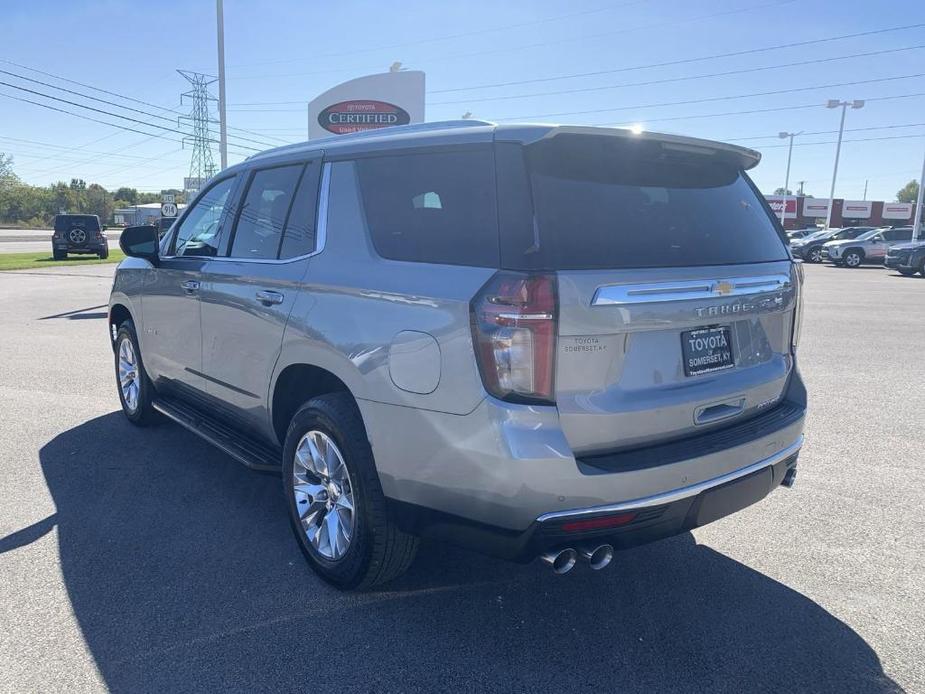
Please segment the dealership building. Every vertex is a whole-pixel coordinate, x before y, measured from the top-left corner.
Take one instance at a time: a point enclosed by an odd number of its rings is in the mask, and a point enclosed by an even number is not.
[[[830,227],[865,226],[896,226],[912,224],[914,204],[907,203],[834,199]],[[776,216],[780,217],[782,207],[785,206],[784,225],[785,229],[794,229],[810,227],[820,223],[824,223],[828,213],[829,200],[802,196],[765,196]]]

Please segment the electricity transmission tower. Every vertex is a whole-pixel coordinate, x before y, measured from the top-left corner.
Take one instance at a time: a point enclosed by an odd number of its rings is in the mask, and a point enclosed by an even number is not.
[[[184,70],[176,70],[192,84],[192,89],[181,94],[181,104],[184,98],[192,101],[191,115],[178,117],[178,124],[189,123],[192,127],[192,134],[183,138],[183,144],[192,143],[192,151],[188,184],[184,187],[190,190],[198,190],[216,171],[211,145],[213,141],[210,130],[210,124],[217,122],[210,117],[209,102],[217,100],[208,92],[208,86],[216,82],[217,78],[201,73]]]

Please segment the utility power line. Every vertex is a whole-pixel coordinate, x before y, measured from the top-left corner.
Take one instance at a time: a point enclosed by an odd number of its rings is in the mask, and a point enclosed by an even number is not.
[[[187,137],[188,133],[175,128],[171,128],[154,123],[137,119],[132,117],[107,111],[66,99],[34,90],[4,81],[0,80],[0,86],[4,86],[63,103],[80,108],[145,126],[146,127],[157,129]],[[237,147],[254,151],[262,151],[257,148],[251,147],[246,145],[236,145]],[[34,101],[30,103],[46,106]],[[141,133],[150,135],[152,133]],[[218,142],[214,140],[209,140],[212,142]],[[69,115],[77,115],[72,113]]]
[[[646,118],[645,123],[691,120],[763,113],[808,109],[817,109],[821,106],[819,102],[797,105],[743,110],[727,112],[699,114],[690,114],[678,116],[651,118]],[[925,92],[919,92],[891,96],[866,98],[866,102],[895,100],[920,97],[925,96]],[[616,123],[611,121],[589,124],[595,126],[602,126],[617,127],[635,125],[635,122],[624,122]]]
[[[706,20],[734,14],[750,12],[791,3],[796,0],[775,0],[774,2],[753,6],[722,11],[691,17],[668,20],[596,34],[584,34],[580,36],[486,50],[428,57],[428,63],[455,61],[461,58],[501,54],[536,48],[547,48],[551,46],[577,42],[586,42],[621,34],[659,29],[669,26]],[[287,77],[297,77],[332,72],[332,70],[318,71],[240,76],[233,78],[237,80],[250,79],[261,79]],[[313,61],[325,57],[339,57],[343,55],[352,55],[356,52],[352,51],[348,53],[313,55],[305,60]],[[357,71],[361,68],[352,68],[348,71]]]
[[[105,125],[122,130],[127,131],[180,143],[182,141],[167,136],[161,133],[154,134],[128,126],[103,120],[82,114],[72,112],[55,106],[30,99],[0,92],[0,96],[10,99],[31,104],[54,111],[93,122]],[[249,156],[250,153],[245,153],[235,152],[240,156]],[[182,132],[176,131],[182,135]]]
[[[879,126],[875,126],[856,128],[846,128],[843,132],[854,132],[915,127],[924,127],[925,123],[914,123],[912,124],[898,124]],[[780,139],[780,134],[767,136],[756,136],[737,138],[730,138],[726,141],[732,142],[767,139]],[[833,134],[839,132],[836,130],[804,132],[800,135],[810,135]]]
[[[14,66],[18,68],[23,69],[61,81],[68,83],[77,85],[85,88],[132,102],[147,106],[158,110],[169,111],[177,115],[187,115],[173,107],[165,107],[127,95],[100,88],[92,85],[28,66],[6,59],[0,59],[0,63]],[[246,129],[233,127],[229,126],[228,130],[233,130],[271,139],[278,139],[271,136],[264,136]],[[20,75],[16,75],[22,79],[31,79]],[[58,90],[64,88],[55,86]],[[94,98],[87,95],[83,95],[89,98]]]
[[[437,90],[430,90],[432,94],[464,91],[500,87],[516,86],[528,84],[564,80],[672,66],[732,57],[738,57],[770,51],[808,46],[830,42],[864,37],[893,32],[925,27],[925,22],[868,31],[789,43],[704,56],[602,70],[530,79],[490,83]]]
[[[407,47],[463,38],[558,21],[579,16],[583,16],[621,9],[634,5],[644,4],[652,0],[633,0],[625,3],[574,12],[533,20],[457,33],[405,42],[358,49],[347,52],[320,54],[313,56],[311,60],[328,57],[339,57],[390,49]],[[247,67],[300,62],[305,62],[306,58],[289,58],[276,60],[236,64],[230,67]]]
[[[177,119],[153,113],[132,107],[119,104],[109,100],[96,97],[39,80],[35,79],[6,70],[0,70],[0,74],[6,74],[25,81],[42,85],[46,87],[85,98],[117,108],[139,114],[171,123],[175,123]],[[239,136],[235,136],[239,141],[252,143],[268,147],[276,146],[275,144],[246,138]],[[172,109],[163,109],[182,116],[187,115]]]
[[[923,77],[925,73],[915,73],[913,74],[874,79],[845,82],[803,87],[735,95],[730,95],[666,102],[577,111],[523,115],[494,119],[501,121],[512,121],[563,116],[580,115],[647,108],[717,102],[764,96],[774,96],[782,94],[794,93],[848,86],[886,82]]]
[[[550,96],[601,91],[614,89],[657,85],[703,79],[745,74],[771,70],[832,62],[863,57],[868,57],[921,49],[925,48],[925,44],[906,47],[897,48],[825,58],[800,61],[767,66],[753,67],[727,71],[635,82],[589,87],[511,95],[505,95],[427,103],[431,106],[476,103],[482,102],[515,100],[540,96]]]

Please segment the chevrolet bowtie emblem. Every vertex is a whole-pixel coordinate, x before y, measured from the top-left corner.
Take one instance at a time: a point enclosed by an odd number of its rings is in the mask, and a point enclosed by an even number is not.
[[[728,295],[732,293],[734,289],[734,285],[732,283],[725,281],[720,281],[713,284],[712,288],[712,292],[719,295],[723,296]]]

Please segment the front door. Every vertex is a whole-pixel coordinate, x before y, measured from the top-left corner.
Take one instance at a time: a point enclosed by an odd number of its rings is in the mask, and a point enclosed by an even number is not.
[[[202,369],[200,294],[204,269],[217,253],[224,230],[225,206],[235,182],[234,176],[217,181],[209,187],[184,216],[158,265],[150,275],[150,284],[143,295],[143,332],[139,337],[146,369],[159,391],[179,395],[194,395],[206,392]]]
[[[267,404],[271,376],[280,352],[283,332],[315,247],[315,212],[320,166],[318,162],[300,162],[253,171],[250,176],[232,227],[227,256],[213,260],[206,269],[201,290],[203,348],[203,369],[212,400],[222,406],[227,416],[264,435],[271,436]]]

